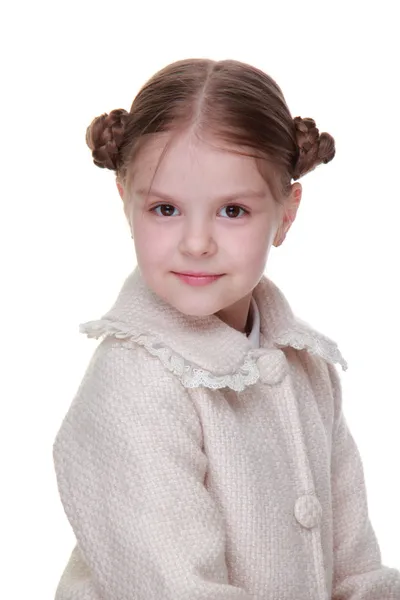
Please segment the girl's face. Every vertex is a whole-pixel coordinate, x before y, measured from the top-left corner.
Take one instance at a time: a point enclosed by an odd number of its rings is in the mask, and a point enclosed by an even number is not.
[[[131,226],[139,269],[148,286],[161,298],[184,314],[195,316],[218,315],[225,323],[244,332],[252,291],[263,275],[272,242],[278,246],[295,217],[293,209],[286,222],[284,207],[275,201],[266,183],[258,171],[255,159],[233,153],[201,142],[188,132],[175,136],[158,166],[160,157],[168,138],[165,133],[153,138],[141,151],[135,162],[131,180],[131,188],[128,193],[118,184],[119,191],[125,202],[125,210]],[[183,278],[176,274],[187,272],[218,275],[217,279],[203,285],[194,285],[195,280]],[[300,199],[300,185],[296,184],[296,206]]]

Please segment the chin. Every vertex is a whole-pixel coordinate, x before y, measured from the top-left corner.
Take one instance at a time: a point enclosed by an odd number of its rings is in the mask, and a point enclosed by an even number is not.
[[[214,314],[220,310],[219,306],[206,305],[205,307],[204,302],[197,303],[193,303],[181,301],[175,301],[166,299],[170,304],[180,312],[188,316],[197,317],[205,317]]]

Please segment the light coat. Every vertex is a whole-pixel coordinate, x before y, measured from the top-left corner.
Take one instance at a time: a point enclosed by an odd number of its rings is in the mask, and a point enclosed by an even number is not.
[[[335,363],[348,368],[335,342],[296,318],[281,291],[264,275],[253,293],[253,328],[250,339],[215,317],[187,317],[159,299],[146,285],[137,268],[126,280],[113,307],[103,318],[80,327],[90,337],[104,337],[97,347],[80,386],[55,438],[53,453],[60,498],[77,541],[57,587],[56,600],[400,600],[400,572],[382,565],[379,546],[369,518],[362,461],[343,414],[340,379]]]

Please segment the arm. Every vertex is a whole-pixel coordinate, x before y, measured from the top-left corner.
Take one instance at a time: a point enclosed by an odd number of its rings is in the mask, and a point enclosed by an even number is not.
[[[60,582],[56,600],[197,600],[250,600],[245,590],[229,585],[225,554],[225,531],[221,514],[203,484],[208,461],[202,450],[202,429],[196,410],[181,384],[141,347],[125,347],[122,342],[106,339],[99,347],[56,438],[53,453],[60,497],[77,540],[77,545]]]
[[[362,462],[357,446],[347,425],[342,408],[342,396],[340,379],[335,367],[329,365],[329,369],[333,388],[335,405],[335,418],[332,443],[331,481],[332,489],[334,546],[334,566],[332,600],[400,600],[400,572],[382,565],[379,545],[369,518],[366,489]]]

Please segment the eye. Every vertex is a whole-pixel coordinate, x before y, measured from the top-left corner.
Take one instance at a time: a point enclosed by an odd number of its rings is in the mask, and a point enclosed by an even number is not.
[[[175,210],[177,210],[173,205],[169,204],[160,204],[150,209],[150,212],[152,212],[158,216],[168,217],[175,216],[177,215],[170,214]],[[161,215],[160,212],[156,212],[158,208],[159,209],[161,210]]]
[[[227,216],[230,218],[236,218],[243,215],[238,214],[240,210],[241,211],[245,214],[249,214],[249,212],[245,209],[237,205],[228,205],[221,210],[223,210],[227,209]]]

